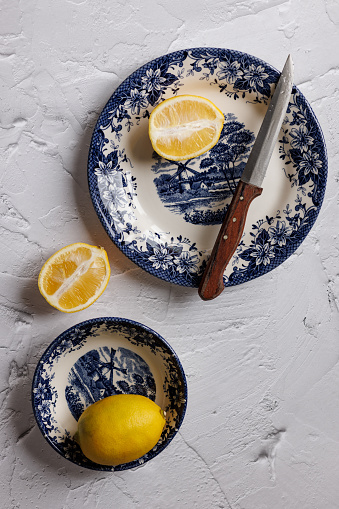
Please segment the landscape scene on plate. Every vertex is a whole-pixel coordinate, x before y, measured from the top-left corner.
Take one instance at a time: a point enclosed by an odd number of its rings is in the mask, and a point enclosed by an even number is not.
[[[193,240],[183,235],[159,231],[143,231],[140,226],[135,201],[138,191],[137,173],[125,149],[124,138],[133,129],[137,129],[141,122],[147,122],[152,108],[164,99],[185,92],[185,84],[192,78],[200,80],[207,90],[209,86],[218,88],[220,93],[232,100],[267,104],[279,76],[278,72],[258,59],[235,51],[213,48],[198,48],[169,54],[150,62],[131,75],[112,96],[103,113],[92,143],[89,178],[93,181],[92,192],[105,216],[104,222],[114,241],[134,262],[155,276],[186,286],[198,286],[206,263],[207,254],[199,248]],[[279,141],[280,169],[288,180],[291,190],[287,202],[281,205],[273,217],[264,216],[251,226],[250,238],[242,239],[232,261],[232,273],[224,280],[225,286],[232,286],[262,275],[282,263],[302,242],[313,224],[320,210],[326,185],[327,169],[326,151],[321,131],[313,114],[303,96],[294,88]],[[193,160],[176,163],[160,159],[155,155],[150,163],[158,195],[163,205],[192,225],[205,225],[221,223],[254,141],[253,134],[231,114],[226,114],[224,127],[218,144],[207,153]]]
[[[153,157],[158,160],[152,167],[152,171],[158,175],[154,180],[160,200],[172,211],[181,215],[188,222],[195,224],[220,224],[223,220],[227,206],[241,176],[254,139],[253,133],[245,128],[244,124],[238,121],[234,115],[230,113],[226,115],[224,125],[218,143],[208,152],[194,159],[183,162],[168,161],[161,158],[154,152]]]

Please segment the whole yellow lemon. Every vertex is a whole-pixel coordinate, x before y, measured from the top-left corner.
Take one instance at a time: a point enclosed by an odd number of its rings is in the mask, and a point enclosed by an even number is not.
[[[101,464],[114,466],[136,460],[148,452],[157,444],[165,424],[164,412],[158,405],[148,398],[140,395],[130,394],[122,394],[107,397],[89,406],[82,414],[78,422],[78,428],[75,438],[79,444],[84,455],[93,462]]]

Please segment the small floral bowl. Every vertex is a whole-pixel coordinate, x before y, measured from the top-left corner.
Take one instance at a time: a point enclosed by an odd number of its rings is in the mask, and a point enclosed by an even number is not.
[[[92,319],[78,324],[67,330],[54,340],[41,357],[35,371],[32,389],[32,401],[35,417],[42,433],[51,446],[60,454],[77,465],[91,469],[106,471],[118,471],[137,467],[159,454],[172,440],[182,423],[185,414],[187,402],[187,385],[185,375],[178,357],[166,341],[156,332],[142,324],[123,318],[104,317]],[[156,446],[140,459],[114,467],[96,464],[85,457],[73,437],[77,429],[77,422],[84,409],[94,402],[114,394],[131,394],[141,394],[155,401],[166,413],[166,424],[160,439]]]

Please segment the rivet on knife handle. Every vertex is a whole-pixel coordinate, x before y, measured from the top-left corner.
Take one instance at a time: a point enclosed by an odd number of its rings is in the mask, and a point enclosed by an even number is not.
[[[200,297],[204,300],[210,300],[220,295],[224,288],[223,275],[226,267],[240,242],[243,232],[249,206],[253,199],[261,195],[262,188],[244,182],[240,180],[226,214],[201,281],[198,292]]]

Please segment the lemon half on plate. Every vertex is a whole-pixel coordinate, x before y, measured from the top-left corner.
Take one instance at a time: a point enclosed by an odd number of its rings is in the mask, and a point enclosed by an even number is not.
[[[149,135],[154,150],[162,157],[173,161],[189,159],[200,155],[208,151],[218,142],[222,129],[224,121],[224,114],[209,100],[200,96],[188,95],[181,95],[166,100],[162,102],[152,111],[149,121]]]

